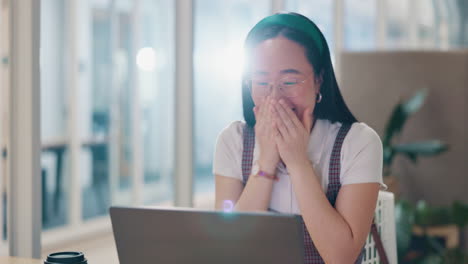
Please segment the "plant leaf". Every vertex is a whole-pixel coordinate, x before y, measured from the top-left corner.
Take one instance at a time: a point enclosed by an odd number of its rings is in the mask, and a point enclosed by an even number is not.
[[[401,102],[396,105],[386,126],[384,136],[383,143],[384,147],[389,146],[394,135],[398,133],[401,129],[406,119],[405,115],[402,109],[402,104]]]
[[[449,207],[431,207],[423,201],[419,201],[416,208],[415,223],[421,226],[436,226],[453,224],[454,223],[452,215],[451,208]]]
[[[440,141],[436,140],[420,142],[413,143],[401,144],[396,144],[393,148],[396,153],[400,153],[405,155],[414,162],[418,161],[417,160],[418,156],[434,156],[444,152],[448,150],[448,145]]]
[[[440,256],[436,254],[431,254],[426,256],[419,262],[422,264],[443,264],[443,258]]]
[[[385,129],[384,139],[383,142],[384,146],[389,145],[393,136],[399,134],[402,128],[409,116],[413,114],[414,112],[418,111],[423,104],[427,95],[427,91],[428,90],[424,89],[417,92],[413,97],[406,101],[398,103],[395,107],[393,111]]]
[[[414,209],[408,201],[402,200],[398,200],[395,205],[395,214],[397,242],[398,254],[401,256],[403,256],[409,248],[411,240],[412,233],[412,229],[414,224]]]
[[[426,226],[428,225],[427,221],[430,220],[431,210],[431,209],[428,205],[424,200],[419,200],[416,205],[415,216],[415,224],[422,226]]]
[[[391,147],[388,146],[383,148],[383,164],[387,166],[389,166],[392,162],[394,154],[394,152]]]
[[[446,249],[443,256],[444,260],[443,258],[445,264],[451,264],[468,263],[468,251],[467,253],[463,251],[459,246],[458,248],[456,248]]]
[[[419,110],[423,104],[427,96],[427,89],[423,89],[418,91],[417,90],[416,94],[402,105],[403,111],[408,116]]]
[[[462,229],[463,229],[468,222],[468,204],[464,204],[459,201],[455,201],[452,206],[452,215],[454,223]]]

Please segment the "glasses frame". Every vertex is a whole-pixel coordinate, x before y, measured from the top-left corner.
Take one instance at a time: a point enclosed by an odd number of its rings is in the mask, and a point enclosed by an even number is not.
[[[279,88],[279,91],[284,97],[291,98],[297,97],[299,95],[291,96],[287,96],[281,88],[280,88],[279,81],[280,81],[288,76],[280,76],[274,80],[266,82],[268,86],[269,90],[268,92],[260,96],[264,97],[271,93],[272,91],[272,87],[274,86],[278,88]],[[306,82],[310,77],[314,76],[314,72],[305,75],[305,78],[296,84],[300,88],[304,87],[301,85]],[[252,77],[248,77],[247,79],[246,77],[246,84],[248,87],[249,91],[253,96],[253,90],[252,83],[253,79]]]

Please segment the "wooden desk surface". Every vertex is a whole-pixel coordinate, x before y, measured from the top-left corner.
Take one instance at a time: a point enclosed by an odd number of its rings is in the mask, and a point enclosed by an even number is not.
[[[43,264],[42,260],[36,259],[19,258],[15,257],[0,256],[0,263],[3,264]]]

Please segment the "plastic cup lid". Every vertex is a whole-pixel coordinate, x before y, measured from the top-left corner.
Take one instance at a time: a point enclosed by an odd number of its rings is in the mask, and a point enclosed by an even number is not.
[[[87,262],[82,252],[58,252],[50,254],[49,254],[45,262],[43,263],[48,264],[86,264]]]

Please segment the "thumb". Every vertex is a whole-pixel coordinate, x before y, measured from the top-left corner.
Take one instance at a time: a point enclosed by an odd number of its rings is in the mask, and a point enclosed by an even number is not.
[[[303,114],[303,118],[302,122],[304,126],[305,130],[306,128],[309,133],[312,127],[312,107],[311,109],[310,107],[306,109]]]

